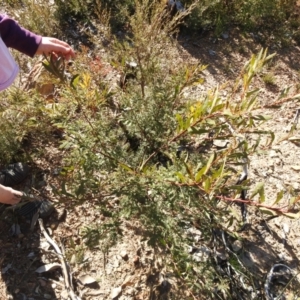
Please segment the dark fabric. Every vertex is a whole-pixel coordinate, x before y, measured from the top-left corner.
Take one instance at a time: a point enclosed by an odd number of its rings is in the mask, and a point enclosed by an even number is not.
[[[43,200],[35,200],[21,204],[21,207],[16,210],[18,214],[27,218],[30,219],[39,211],[39,216],[40,218],[44,218],[49,217],[54,210],[54,206],[49,200],[45,199]],[[32,194],[28,197],[33,198]]]
[[[7,47],[10,47],[19,51],[31,57],[33,57],[37,50],[42,38],[40,35],[37,35],[22,27],[14,20],[5,15],[0,14],[0,34],[3,40]]]
[[[21,163],[14,163],[16,164],[11,164],[7,166],[4,170],[0,170],[0,184],[11,187],[20,183],[24,180],[25,180],[29,172],[29,168],[28,165]]]

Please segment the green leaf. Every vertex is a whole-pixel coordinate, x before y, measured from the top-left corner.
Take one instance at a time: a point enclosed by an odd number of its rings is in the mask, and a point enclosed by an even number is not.
[[[284,192],[283,190],[279,192],[278,191],[277,196],[275,202],[272,204],[275,205],[283,198]]]
[[[176,114],[176,118],[179,125],[179,130],[183,130],[184,128],[184,124],[182,116],[178,114]]]
[[[189,164],[185,162],[183,162],[187,172],[189,175],[190,179],[194,180],[193,170],[192,170],[191,166],[187,165]]]
[[[192,127],[188,129],[188,132],[191,132],[193,134],[203,134],[208,132],[211,130],[202,129],[204,128],[197,129],[194,127]]]
[[[294,219],[299,219],[300,215],[299,213],[283,213],[283,215],[289,218]]]
[[[261,203],[265,201],[264,187],[264,183],[261,182],[260,184],[259,182],[253,191],[250,197],[250,199],[253,199],[258,193],[260,197],[260,201],[259,202]]]
[[[79,81],[80,76],[81,75],[77,74],[73,76],[70,82],[70,86],[74,89],[76,89],[77,86]]]
[[[206,166],[203,167],[199,170],[195,176],[195,181],[198,183],[202,177],[206,169]]]
[[[209,177],[207,177],[203,184],[203,187],[206,193],[207,192],[208,194],[211,185],[211,181]]]
[[[218,178],[222,178],[223,176],[224,169],[225,167],[226,159],[225,157],[224,161],[220,167],[217,171],[213,173],[212,177],[213,179]]]
[[[273,118],[271,117],[273,116],[269,116],[257,115],[258,116],[253,116],[252,119],[257,120],[267,121]]]
[[[121,167],[126,170],[132,172],[134,171],[132,168],[127,165],[123,163],[119,163],[120,167]]]
[[[273,216],[279,215],[276,213],[276,212],[270,209],[265,208],[261,207],[259,209],[262,213],[267,214]]]
[[[182,183],[186,182],[186,180],[183,174],[179,172],[176,172],[176,174],[179,179]]]
[[[216,155],[215,151],[210,157],[205,167],[204,175],[205,174],[206,174],[210,168],[212,164],[215,159]]]

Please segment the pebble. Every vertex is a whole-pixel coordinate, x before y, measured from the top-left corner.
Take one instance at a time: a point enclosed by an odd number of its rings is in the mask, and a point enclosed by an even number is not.
[[[128,255],[126,251],[125,250],[120,253],[120,254],[123,260],[127,261],[128,259]]]
[[[284,233],[287,234],[289,233],[289,225],[285,223],[282,225],[282,226]]]
[[[133,260],[133,262],[135,265],[138,264],[140,260],[139,256],[135,256]]]
[[[224,39],[228,39],[229,38],[229,34],[226,32],[225,32],[221,34],[222,38]]]
[[[209,51],[209,55],[213,56],[216,55],[216,52],[210,49]]]
[[[110,294],[111,299],[115,299],[121,294],[122,290],[122,288],[120,287],[116,287],[118,288],[114,288],[111,292],[111,296]]]
[[[241,241],[239,240],[237,240],[232,243],[232,248],[234,252],[239,252],[242,248],[243,246]]]
[[[30,258],[34,257],[35,256],[34,252],[30,252],[27,257]]]
[[[198,262],[202,262],[206,261],[209,257],[211,253],[211,250],[205,246],[201,246],[193,255],[193,259]]]

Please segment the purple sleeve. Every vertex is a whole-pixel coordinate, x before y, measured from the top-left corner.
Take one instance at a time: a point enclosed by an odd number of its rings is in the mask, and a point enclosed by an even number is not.
[[[17,22],[5,15],[0,15],[0,34],[3,41],[7,47],[11,47],[31,57],[33,57],[36,52],[41,41],[42,37],[31,32],[20,26]]]

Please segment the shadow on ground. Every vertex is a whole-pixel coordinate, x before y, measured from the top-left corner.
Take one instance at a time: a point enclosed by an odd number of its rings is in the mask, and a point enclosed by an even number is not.
[[[218,75],[226,75],[228,79],[236,79],[241,69],[241,65],[250,58],[252,54],[257,54],[262,48],[267,49],[269,54],[273,53],[277,53],[275,60],[280,60],[291,69],[298,72],[300,68],[300,63],[299,59],[300,53],[300,48],[296,43],[291,41],[290,45],[284,46],[282,45],[279,40],[274,37],[270,37],[271,33],[263,33],[257,32],[251,33],[246,33],[237,28],[233,28],[226,31],[226,30],[217,38],[212,31],[196,34],[190,34],[184,31],[179,35],[177,40],[180,46],[190,55],[201,62],[202,64],[207,65],[207,71],[218,80]]]
[[[44,237],[37,221],[33,227],[31,221],[23,217],[16,215],[11,206],[0,205],[0,252],[1,274],[0,284],[2,293],[6,293],[0,295],[1,299],[27,300],[50,299],[62,299],[57,297],[55,293],[56,289],[64,290],[64,283],[58,257]],[[65,217],[59,215],[57,209],[48,217],[43,220],[44,226],[51,236],[52,229]],[[30,176],[22,186],[15,188],[19,190],[26,190],[26,187],[32,186],[33,178],[37,179],[41,183],[41,176],[44,173],[39,170]],[[45,272],[36,271],[41,267],[55,262],[57,267]]]

